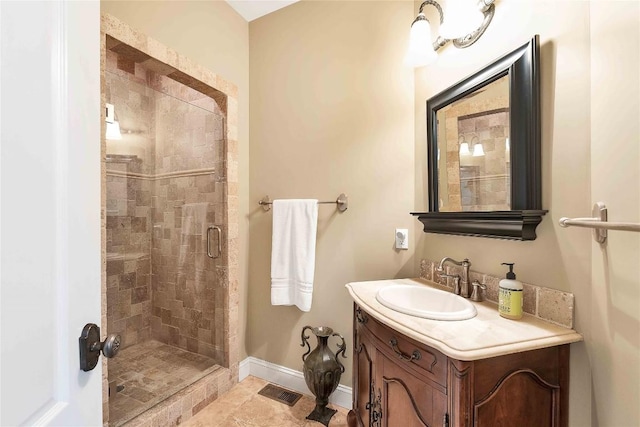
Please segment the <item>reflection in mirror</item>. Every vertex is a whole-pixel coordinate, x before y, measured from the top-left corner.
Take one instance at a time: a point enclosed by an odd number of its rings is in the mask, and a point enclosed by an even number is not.
[[[438,161],[438,193],[439,212],[482,211],[503,211],[511,209],[510,190],[509,95],[509,77],[505,76],[442,108],[437,111],[437,129],[440,155]]]

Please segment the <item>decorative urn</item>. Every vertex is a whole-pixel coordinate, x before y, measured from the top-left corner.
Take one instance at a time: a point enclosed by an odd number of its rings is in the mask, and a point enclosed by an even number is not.
[[[337,358],[342,352],[342,357],[346,358],[346,347],[344,339],[340,334],[334,333],[331,328],[322,326],[318,327],[305,326],[302,330],[301,335],[302,340],[301,347],[306,345],[307,351],[301,356],[304,363],[303,370],[305,381],[307,385],[316,398],[316,405],[314,409],[306,418],[310,420],[318,421],[326,426],[330,425],[329,421],[336,411],[327,407],[329,397],[335,390],[339,383],[341,375],[345,368]],[[341,341],[335,354],[330,350],[328,342],[329,338],[334,336],[339,337]],[[308,328],[317,338],[317,347],[312,351],[308,341],[309,337],[304,333]]]

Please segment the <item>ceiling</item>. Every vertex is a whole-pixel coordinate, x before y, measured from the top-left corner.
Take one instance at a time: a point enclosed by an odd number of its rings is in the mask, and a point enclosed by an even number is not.
[[[226,0],[236,11],[248,21],[254,20],[277,10],[295,3],[300,0]]]

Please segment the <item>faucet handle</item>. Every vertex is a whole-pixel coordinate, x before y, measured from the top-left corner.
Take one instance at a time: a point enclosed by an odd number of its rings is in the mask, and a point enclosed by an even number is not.
[[[472,292],[470,298],[473,301],[480,302],[484,300],[484,295],[483,291],[487,288],[485,284],[481,284],[478,280],[473,280],[472,284],[471,282],[472,288]]]
[[[456,275],[446,274],[443,273],[438,275],[442,278],[449,278],[453,279],[453,291],[456,295],[460,295],[461,291],[460,283],[460,279],[461,279],[459,275]]]

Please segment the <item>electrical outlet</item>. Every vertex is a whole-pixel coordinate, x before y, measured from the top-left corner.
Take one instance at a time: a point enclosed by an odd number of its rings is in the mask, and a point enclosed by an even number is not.
[[[396,229],[395,232],[395,248],[398,249],[407,249],[409,248],[408,237],[408,229]]]

